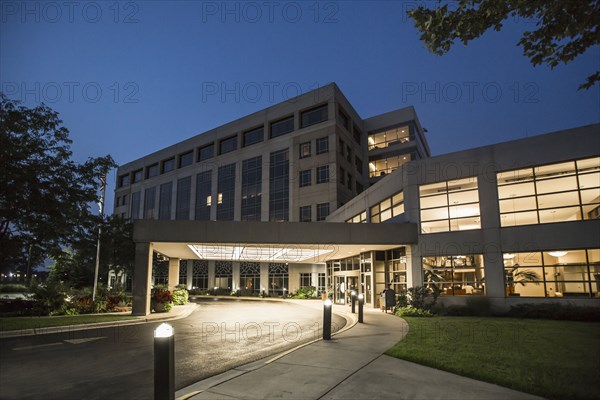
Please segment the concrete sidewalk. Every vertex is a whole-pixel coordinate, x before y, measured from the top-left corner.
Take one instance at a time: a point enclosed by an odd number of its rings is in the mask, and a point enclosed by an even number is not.
[[[180,390],[176,394],[177,400],[227,399],[380,399],[541,399],[534,396],[390,357],[382,354],[406,335],[409,326],[401,319],[377,310],[365,310],[364,324],[359,324],[334,336],[331,341],[318,341],[277,357],[248,364],[207,379]],[[334,312],[347,313],[348,307],[334,306]]]

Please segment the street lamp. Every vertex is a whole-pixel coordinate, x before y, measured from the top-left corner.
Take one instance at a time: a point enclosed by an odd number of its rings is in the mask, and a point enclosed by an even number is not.
[[[332,312],[332,303],[330,299],[326,299],[324,302],[323,326],[323,340],[330,340],[331,338],[331,334]]]
[[[363,313],[364,297],[362,293],[358,295],[358,321],[359,323],[363,323]]]
[[[174,355],[174,336],[173,327],[167,323],[163,323],[154,330],[154,396],[155,400],[175,400],[175,378]]]

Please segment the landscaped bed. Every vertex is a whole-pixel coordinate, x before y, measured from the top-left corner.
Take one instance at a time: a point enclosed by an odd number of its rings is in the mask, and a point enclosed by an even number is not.
[[[402,317],[409,323],[409,331],[406,338],[387,351],[388,355],[495,384],[553,399],[596,399],[598,395],[598,385],[600,362],[600,323],[502,318],[498,317],[438,317],[428,318]]]
[[[47,327],[52,327],[107,322],[130,320],[138,318],[130,315],[72,315],[74,316],[32,317],[8,317],[0,318],[0,331],[9,331],[29,329],[35,329]]]

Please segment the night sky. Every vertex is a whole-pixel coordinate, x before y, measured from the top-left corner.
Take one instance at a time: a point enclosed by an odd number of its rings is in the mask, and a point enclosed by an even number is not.
[[[415,107],[434,155],[599,122],[600,86],[584,91],[577,90],[577,86],[600,67],[600,49],[596,46],[569,64],[551,70],[545,66],[533,67],[516,44],[523,31],[533,29],[536,21],[509,19],[501,32],[489,32],[466,47],[460,43],[445,56],[435,56],[425,49],[411,20],[405,16],[406,10],[424,2],[311,2],[203,2],[199,1],[87,2],[40,2],[2,1],[0,28],[0,89],[11,99],[20,100],[30,106],[43,101],[61,114],[65,126],[70,129],[75,160],[110,154],[120,165],[215,127],[326,84],[335,81],[363,118],[411,105]],[[107,212],[111,213],[115,178],[113,171],[107,193]]]

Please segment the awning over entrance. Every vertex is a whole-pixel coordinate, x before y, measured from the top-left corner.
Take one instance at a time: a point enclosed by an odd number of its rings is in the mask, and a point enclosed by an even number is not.
[[[246,261],[259,261],[309,263],[320,263],[357,254],[363,251],[388,249],[396,246],[417,243],[418,233],[416,224],[412,223],[367,224],[333,223],[320,222],[316,223],[281,222],[219,221],[179,221],[137,220],[134,224],[134,240],[136,244],[136,260],[133,287],[133,315],[147,315],[150,311],[150,291],[152,268],[152,253],[156,251],[174,260],[185,259],[204,259]]]

